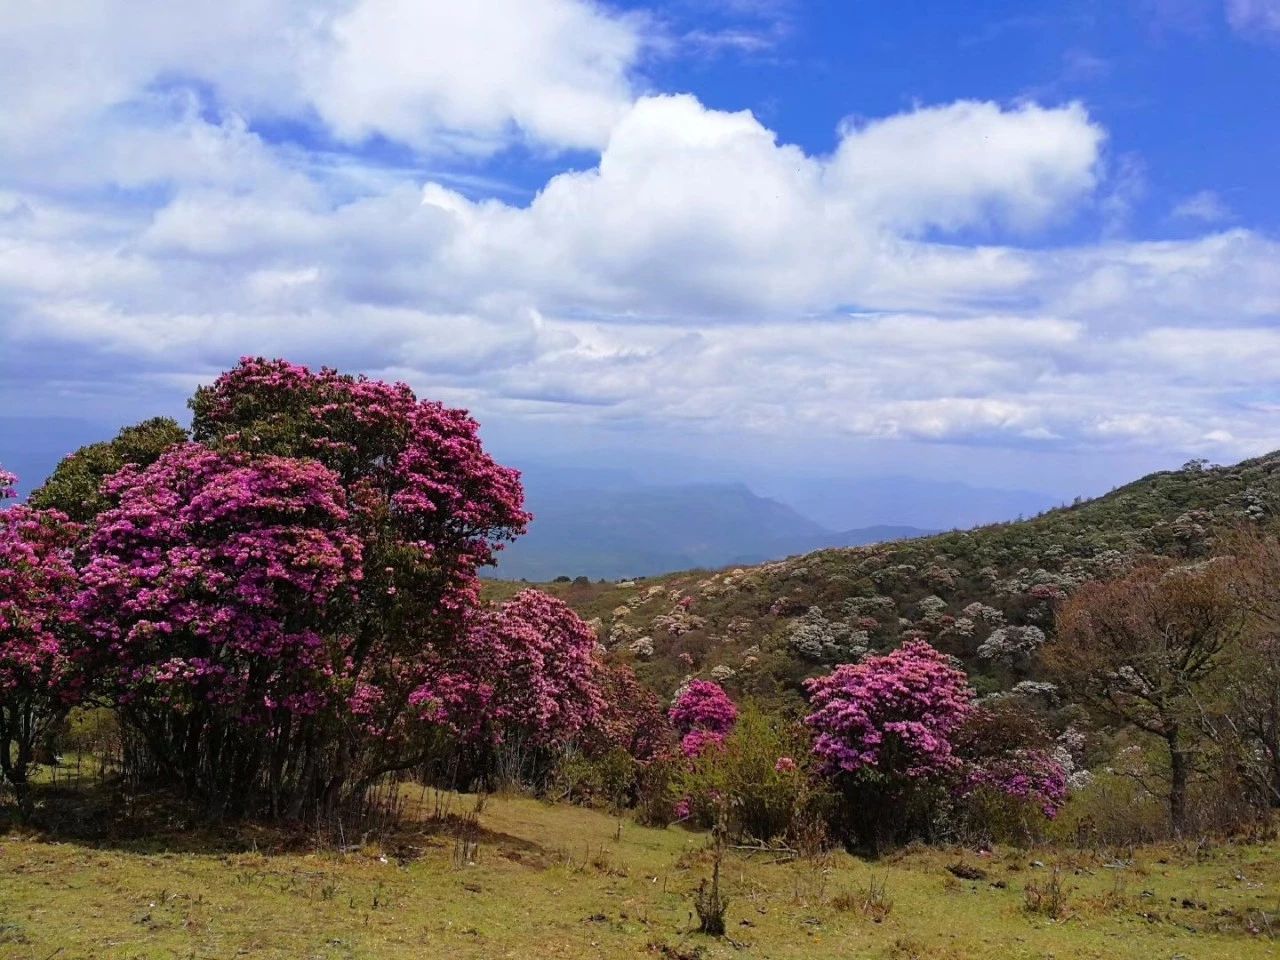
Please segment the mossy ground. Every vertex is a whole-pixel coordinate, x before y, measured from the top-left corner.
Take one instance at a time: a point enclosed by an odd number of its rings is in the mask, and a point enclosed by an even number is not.
[[[517,797],[490,797],[479,816],[478,846],[471,852],[455,838],[457,817],[432,821],[433,797],[415,794],[404,827],[390,839],[333,850],[261,830],[209,831],[160,830],[136,839],[69,840],[12,829],[0,838],[0,957],[24,960],[195,958],[566,958],[912,958],[1169,958],[1241,960],[1280,956],[1280,848],[1270,844],[1148,848],[1110,856],[1053,849],[1001,849],[988,856],[948,849],[912,850],[871,863],[841,853],[790,862],[769,854],[729,852],[722,871],[729,904],[727,940],[695,934],[690,894],[710,871],[708,837],[681,829],[649,829],[599,812]],[[1057,920],[1027,911],[1025,887],[1049,881],[1056,866],[1066,893],[1065,911]],[[946,867],[961,861],[986,873],[981,880],[958,880]],[[892,904],[887,913],[864,902],[873,880]],[[452,811],[466,813],[474,799],[455,796]]]

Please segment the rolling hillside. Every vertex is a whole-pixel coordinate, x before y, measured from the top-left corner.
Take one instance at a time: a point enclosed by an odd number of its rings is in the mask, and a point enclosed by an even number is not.
[[[597,624],[601,639],[617,658],[634,662],[640,674],[661,690],[669,690],[690,673],[713,675],[742,692],[778,697],[798,689],[800,679],[868,650],[894,646],[907,632],[919,633],[965,662],[978,689],[1000,689],[1033,676],[1028,655],[1052,629],[1054,603],[1079,583],[1118,571],[1141,555],[1158,554],[1192,558],[1207,554],[1217,534],[1235,524],[1269,522],[1280,513],[1280,456],[1278,452],[1223,468],[1192,462],[1181,469],[1155,473],[1104,495],[1025,520],[870,546],[822,550],[783,561],[606,585],[558,584],[551,586]],[[514,587],[495,583],[491,589],[499,594]]]

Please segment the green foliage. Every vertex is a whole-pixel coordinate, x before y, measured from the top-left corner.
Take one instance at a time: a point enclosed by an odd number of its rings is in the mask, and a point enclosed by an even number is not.
[[[619,659],[634,663],[638,676],[657,690],[669,694],[689,674],[725,666],[736,672],[724,685],[734,695],[796,705],[804,678],[829,670],[829,656],[859,656],[863,644],[873,652],[894,648],[908,635],[918,635],[963,661],[978,692],[995,692],[1041,672],[1035,658],[980,659],[978,649],[997,630],[1032,636],[1032,627],[1052,638],[1056,606],[1083,583],[1114,576],[1153,554],[1183,561],[1211,553],[1223,532],[1239,524],[1263,523],[1280,515],[1280,455],[1276,453],[1228,467],[1197,465],[1153,474],[1095,499],[1056,509],[1030,519],[869,546],[826,550],[758,566],[709,573],[693,571],[621,584],[558,584],[550,588],[586,617],[601,619],[600,637]],[[857,643],[809,643],[816,606],[833,641],[855,639]],[[653,638],[653,655],[633,654],[629,645],[641,636]],[[508,587],[493,583],[487,588],[500,594]]]
[[[618,810],[624,807],[636,794],[640,765],[624,748],[614,748],[601,755],[593,756],[577,751],[567,752],[561,759],[553,776],[552,795],[577,803]]]
[[[726,829],[735,837],[766,841],[791,833],[799,818],[811,811],[818,802],[809,772],[810,750],[805,730],[798,725],[749,703],[743,709],[732,732],[720,747],[706,750],[701,756],[692,759],[674,776],[670,788],[673,796],[688,803],[691,821],[708,827],[723,817]]]
[[[34,507],[59,509],[76,521],[89,521],[108,504],[99,489],[102,480],[129,464],[145,467],[155,462],[165,450],[187,440],[187,432],[171,418],[156,417],[122,429],[113,440],[86,445],[64,458],[44,484],[31,494],[29,501]]]

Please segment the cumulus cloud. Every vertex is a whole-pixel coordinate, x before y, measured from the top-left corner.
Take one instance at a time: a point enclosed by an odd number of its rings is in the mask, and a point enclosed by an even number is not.
[[[595,169],[556,175],[526,208],[492,201],[475,202],[433,184],[426,189],[423,202],[450,217],[453,227],[442,257],[449,276],[484,285],[495,275],[520,270],[522,287],[541,290],[561,310],[589,306],[623,316],[639,311],[736,319],[744,314],[829,310],[841,304],[902,306],[902,296],[921,306],[1003,289],[1027,278],[1019,258],[980,248],[944,247],[916,242],[920,234],[1008,224],[1024,230],[1062,212],[1092,186],[1102,133],[1076,104],[1056,110],[1030,106],[1004,111],[994,104],[964,103],[922,110],[845,130],[833,157],[819,158],[782,143],[750,113],[709,110],[690,95],[642,97],[616,127]]]
[[[6,13],[6,29],[0,36],[0,80],[7,94],[0,106],[0,131],[15,154],[40,155],[42,146],[65,147],[80,126],[102,124],[104,112],[146,114],[157,94],[191,79],[212,90],[226,108],[252,116],[316,119],[339,140],[358,141],[377,135],[432,151],[490,152],[520,138],[552,148],[598,148],[632,97],[630,73],[643,43],[642,23],[585,0],[470,0],[466,3],[422,3],[415,0],[249,0],[233,4],[175,4],[158,0],[140,0],[124,5],[105,0],[76,0],[66,4],[27,4]]]
[[[1280,245],[1243,228],[1180,241],[1042,244],[1043,230],[1101,208],[1121,187],[1105,160],[1106,133],[1082,105],[958,101],[844,124],[824,155],[784,142],[752,113],[710,109],[693,96],[636,93],[646,25],[582,0],[490,0],[468,5],[359,0],[295,6],[279,0],[178,12],[169,4],[119,6],[85,0],[55,14],[27,4],[0,38],[0,191],[0,403],[29,412],[62,412],[87,404],[154,410],[154,392],[179,394],[243,353],[272,353],[408,378],[427,392],[497,419],[763,435],[1045,447],[1154,445],[1219,456],[1280,446],[1266,402],[1279,347],[1271,330],[1280,314]],[[421,174],[425,157],[518,144],[537,150],[593,149],[523,201],[458,186],[484,175],[463,164],[455,178]],[[398,166],[343,144],[383,137],[413,159]],[[271,135],[281,119],[323,132],[318,141]]]

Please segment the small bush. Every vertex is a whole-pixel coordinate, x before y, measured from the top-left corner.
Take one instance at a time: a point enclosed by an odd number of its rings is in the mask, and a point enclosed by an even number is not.
[[[807,813],[815,802],[806,765],[810,754],[803,730],[775,715],[769,715],[750,704],[742,712],[735,727],[722,744],[690,759],[676,774],[671,783],[672,796],[692,822],[705,827],[717,822],[723,809],[729,834],[734,837],[766,841],[792,833],[799,816]]]
[[[1067,915],[1068,893],[1062,882],[1060,869],[1055,867],[1049,877],[1042,883],[1028,882],[1024,890],[1024,907],[1030,913],[1054,919],[1062,919]]]
[[[694,896],[694,905],[699,921],[699,932],[713,936],[723,936],[726,931],[725,918],[729,902],[722,894],[720,887],[720,875],[722,856],[722,851],[718,848],[710,881],[704,878],[701,882]]]

